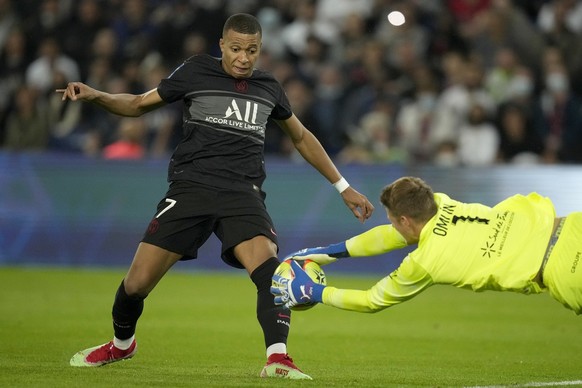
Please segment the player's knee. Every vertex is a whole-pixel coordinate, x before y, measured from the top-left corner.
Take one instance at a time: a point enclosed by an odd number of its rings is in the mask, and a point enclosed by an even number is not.
[[[276,269],[280,264],[277,258],[271,257],[264,262],[255,269],[251,274],[251,278],[257,287],[259,291],[266,289],[266,290],[270,289],[272,277]]]
[[[126,278],[123,282],[124,291],[127,296],[145,299],[148,295],[151,290],[148,284],[131,279]]]

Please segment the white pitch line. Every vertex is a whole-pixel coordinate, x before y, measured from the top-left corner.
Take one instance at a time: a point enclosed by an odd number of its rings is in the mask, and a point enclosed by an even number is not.
[[[523,384],[513,385],[503,385],[481,386],[477,386],[463,387],[466,388],[515,388],[536,387],[540,387],[563,386],[567,386],[578,385],[582,386],[582,380],[575,380],[571,381],[546,382],[532,382]]]

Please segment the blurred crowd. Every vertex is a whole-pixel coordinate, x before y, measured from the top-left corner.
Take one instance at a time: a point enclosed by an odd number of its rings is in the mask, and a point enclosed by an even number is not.
[[[136,119],[113,116],[92,105],[61,101],[61,95],[54,91],[72,81],[82,81],[98,89],[113,93],[140,93],[153,88],[185,59],[200,52],[220,57],[218,43],[224,22],[231,13],[246,12],[257,16],[263,27],[263,45],[258,67],[271,72],[283,84],[296,115],[317,136],[335,160],[346,163],[392,163],[479,166],[507,163],[582,163],[582,1],[574,0],[102,0],[0,0],[0,149],[16,151],[44,151],[77,153],[92,157],[115,158],[168,158],[181,136],[181,104],[172,104]],[[293,147],[275,125],[267,131],[266,153],[294,159]],[[390,24],[386,16],[395,9],[403,13],[406,22],[398,27]]]

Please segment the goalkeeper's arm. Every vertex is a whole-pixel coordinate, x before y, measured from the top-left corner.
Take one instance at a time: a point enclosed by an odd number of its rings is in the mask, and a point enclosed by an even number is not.
[[[291,259],[300,260],[309,259],[314,261],[321,265],[329,264],[340,258],[372,256],[389,252],[396,249],[400,249],[408,245],[403,236],[390,224],[385,224],[373,228],[359,235],[353,237],[343,242],[329,245],[325,247],[307,248],[288,255],[285,259]]]
[[[273,284],[271,288],[275,304],[291,307],[307,303],[321,303],[341,309],[366,313],[373,313],[403,302],[412,298],[422,292],[434,283],[429,273],[420,265],[414,262],[410,257],[406,257],[398,268],[389,275],[382,279],[368,290],[341,289],[316,283],[302,269],[298,263],[292,261],[291,266],[295,276],[290,279],[274,274],[273,279]]]

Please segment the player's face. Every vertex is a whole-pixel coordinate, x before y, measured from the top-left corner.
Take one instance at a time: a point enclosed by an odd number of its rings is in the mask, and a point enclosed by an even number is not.
[[[389,220],[395,229],[404,237],[408,244],[413,244],[418,242],[419,238],[416,226],[409,218],[402,216],[396,216],[387,209],[387,216]]]
[[[261,36],[259,33],[255,34],[245,34],[237,32],[233,30],[228,30],[220,41],[220,47],[222,54],[222,66],[226,73],[235,78],[247,78],[252,75],[255,64],[259,57],[261,45]]]

